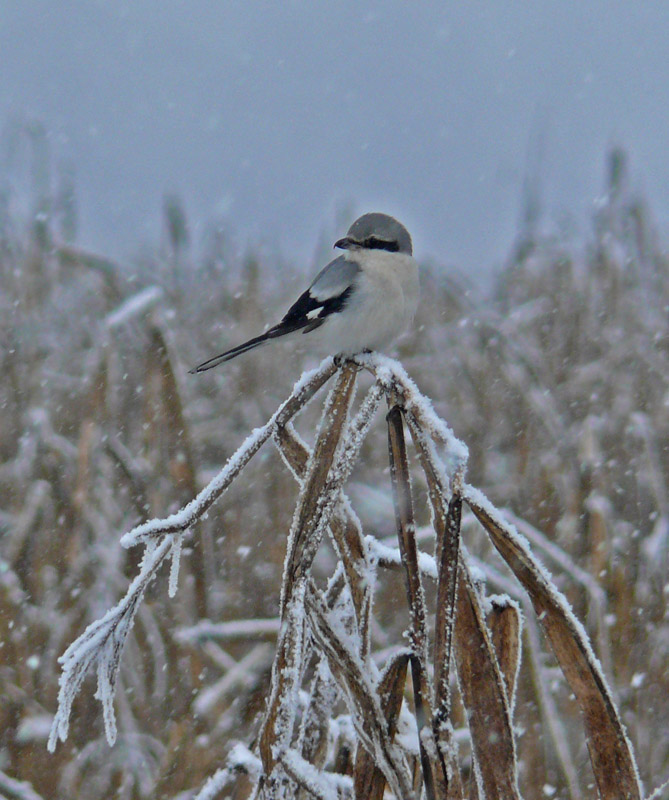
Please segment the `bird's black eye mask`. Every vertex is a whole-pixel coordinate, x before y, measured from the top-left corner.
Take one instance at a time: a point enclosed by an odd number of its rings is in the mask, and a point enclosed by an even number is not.
[[[372,249],[380,249],[392,252],[399,252],[399,243],[395,240],[384,240],[374,236],[369,236],[361,243],[365,248]]]

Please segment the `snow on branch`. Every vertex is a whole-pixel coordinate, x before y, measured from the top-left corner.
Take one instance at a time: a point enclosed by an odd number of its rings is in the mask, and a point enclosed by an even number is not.
[[[199,793],[195,796],[194,800],[216,800],[220,795],[221,791],[236,780],[240,774],[248,775],[254,782],[258,781],[262,773],[262,766],[260,760],[241,743],[237,743],[229,753],[225,767],[219,770],[207,780]]]
[[[174,537],[164,538],[158,547],[146,549],[140,572],[130,585],[124,598],[101,618],[90,625],[67,649],[59,659],[62,669],[59,684],[58,709],[53,722],[48,742],[48,750],[54,752],[58,738],[64,742],[68,736],[69,719],[73,702],[89,669],[93,666],[97,666],[98,686],[96,695],[103,707],[106,737],[110,745],[114,744],[117,732],[113,707],[113,700],[121,655],[143,595],[164,559],[174,547]]]
[[[318,800],[347,800],[353,797],[353,782],[350,776],[341,775],[324,772],[317,769],[300,755],[296,750],[290,749],[281,757],[281,763],[289,776],[299,785],[305,789],[310,795]]]
[[[100,619],[92,623],[67,649],[59,660],[62,665],[59,687],[58,707],[48,741],[48,749],[53,753],[58,739],[65,741],[68,734],[71,707],[89,669],[96,667],[98,682],[96,697],[102,704],[106,737],[110,745],[114,744],[117,733],[113,702],[122,652],[144,593],[165,558],[171,556],[172,561],[169,579],[169,596],[173,597],[176,591],[182,541],[182,537],[223,492],[279,425],[283,425],[301,410],[335,371],[333,359],[327,358],[315,370],[305,373],[296,384],[290,396],[264,426],[253,432],[229,460],[224,468],[194,499],[178,512],[162,520],[153,520],[137,527],[122,537],[121,542],[126,548],[143,542],[146,546],[140,572],[132,582],[124,598]]]
[[[284,425],[299,411],[305,406],[314,395],[336,370],[333,359],[327,357],[316,370],[305,373],[295,385],[290,396],[263,426],[253,431],[229,459],[225,466],[219,473],[196,497],[177,512],[163,519],[154,519],[139,525],[121,537],[121,545],[129,548],[141,542],[157,538],[170,533],[182,533],[202,517],[215,501],[220,497],[250,460],[273,434],[277,427]]]
[[[400,752],[392,743],[388,735],[386,722],[375,686],[371,681],[369,667],[360,660],[355,650],[337,630],[337,626],[329,617],[328,611],[317,590],[313,589],[305,595],[306,608],[312,634],[326,656],[330,670],[340,686],[347,703],[358,736],[368,752],[373,753],[377,764],[385,776],[396,797],[411,798],[414,794],[408,780],[406,766],[402,763]]]
[[[611,692],[584,629],[523,536],[483,494],[465,482],[468,452],[397,362],[375,353],[337,364],[330,358],[299,380],[292,393],[265,424],[248,437],[213,480],[175,515],[141,524],[121,538],[126,548],[140,543],[146,547],[140,572],[119,604],[87,628],[62,656],[59,703],[49,739],[49,750],[67,737],[71,707],[88,670],[96,668],[107,738],[111,745],[117,737],[113,703],[122,650],[147,587],[163,561],[171,557],[169,594],[175,593],[183,536],[229,486],[260,447],[271,438],[300,487],[284,560],[279,619],[204,622],[178,632],[177,639],[194,643],[203,638],[262,642],[231,666],[224,678],[195,697],[193,710],[202,716],[276,647],[265,711],[253,753],[240,744],[201,790],[198,800],[210,800],[245,773],[247,796],[314,797],[327,800],[361,797],[381,800],[388,790],[397,800],[421,797],[432,800],[465,796],[465,782],[452,723],[450,692],[457,686],[465,712],[471,746],[470,765],[480,796],[520,800],[514,710],[523,621],[521,610],[529,617],[525,628],[530,662],[542,691],[546,689],[539,658],[538,629],[542,628],[582,711],[594,775],[602,800],[641,800],[641,790],[634,757]],[[383,395],[388,400],[388,454],[399,548],[365,535],[344,491]],[[373,595],[379,566],[403,572],[409,629],[403,633],[410,645],[387,648],[384,659],[371,653]],[[481,573],[460,542],[463,504],[469,508],[529,597],[529,602],[505,576],[485,567],[509,596],[486,596]],[[409,428],[418,466],[424,473],[436,546],[434,557],[418,549],[405,426]],[[298,436],[290,421],[334,373],[338,376],[327,398],[313,449]],[[535,545],[603,602],[595,583],[541,534],[518,520]],[[570,796],[577,797],[579,780],[562,726],[547,720]],[[338,562],[322,592],[311,572],[321,539],[329,529]],[[355,413],[351,412],[359,368],[370,370],[375,380]],[[426,576],[436,583],[436,608],[429,609],[422,582]],[[548,697],[541,713],[558,716]],[[311,690],[302,689],[310,676]]]
[[[409,377],[401,363],[378,352],[356,356],[356,362],[371,372],[386,392],[398,391],[402,397],[402,404],[407,414],[414,417],[425,435],[446,448],[447,454],[453,461],[455,474],[463,473],[467,465],[469,454],[467,446],[457,438],[451,429],[436,413],[430,400],[421,393],[413,380]]]

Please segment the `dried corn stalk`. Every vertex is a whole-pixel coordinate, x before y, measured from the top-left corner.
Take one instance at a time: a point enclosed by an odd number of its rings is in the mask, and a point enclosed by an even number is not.
[[[89,668],[96,668],[109,743],[115,740],[114,694],[123,647],[144,593],[164,559],[172,558],[170,590],[175,591],[182,538],[232,483],[263,444],[272,439],[301,487],[289,536],[283,576],[280,625],[264,622],[258,636],[278,635],[267,701],[255,746],[233,748],[226,765],[199,792],[202,800],[235,782],[235,797],[382,798],[388,790],[395,798],[520,798],[519,773],[513,717],[520,653],[522,610],[532,608],[580,707],[597,790],[602,799],[642,800],[633,752],[602,671],[584,629],[526,542],[481,493],[465,483],[467,450],[439,418],[398,363],[376,354],[337,364],[329,358],[315,371],[305,375],[269,421],[246,440],[218,475],[178,513],[140,525],[122,538],[123,546],[145,545],[141,569],[122,601],[78,638],[63,655],[59,702],[49,746],[67,738],[71,705]],[[387,417],[390,466],[399,547],[388,548],[363,532],[343,490],[383,395],[390,406]],[[521,605],[508,597],[487,598],[459,537],[463,505],[471,510],[527,594]],[[402,569],[408,608],[407,647],[397,645],[380,665],[371,643],[373,595],[378,569]],[[406,421],[427,486],[436,546],[434,557],[418,549],[405,432]],[[290,421],[335,373],[313,450],[300,440]],[[313,570],[314,558],[325,533],[331,537],[339,563],[325,590],[318,587]],[[466,713],[471,756],[468,768],[458,750],[453,724],[455,689]],[[569,749],[562,737],[559,748],[572,798],[585,791],[571,766]],[[356,412],[352,411],[357,373],[365,368],[375,380]],[[436,608],[429,609],[423,581],[436,581]],[[530,618],[528,631],[534,636],[537,624]]]

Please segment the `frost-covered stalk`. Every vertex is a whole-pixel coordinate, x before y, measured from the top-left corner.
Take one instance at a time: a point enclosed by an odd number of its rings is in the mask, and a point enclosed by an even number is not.
[[[365,655],[369,648],[369,626],[375,573],[362,532],[361,524],[344,494],[339,495],[330,524],[332,538],[341,562],[344,566],[348,586],[355,609],[355,618],[359,624],[358,634],[360,639],[361,655]],[[308,447],[298,436],[291,424],[278,429],[274,439],[284,460],[300,484],[303,482],[307,466],[312,455]]]
[[[110,745],[115,744],[117,733],[113,703],[121,655],[140,603],[147,588],[163,560],[175,546],[173,536],[169,535],[157,546],[150,546],[145,553],[140,573],[131,584],[123,600],[99,620],[91,624],[79,638],[71,644],[59,660],[63,666],[59,688],[58,709],[53,722],[47,746],[52,753],[55,749],[57,740],[65,741],[68,735],[71,706],[90,667],[97,667],[98,685],[96,696],[102,705],[107,739]]]
[[[304,576],[308,571],[319,542],[314,535],[316,529],[323,529],[320,523],[323,517],[324,505],[323,489],[340,443],[342,432],[348,421],[349,408],[353,400],[355,385],[356,367],[348,362],[340,372],[336,383],[328,396],[322,416],[319,434],[311,457],[306,466],[305,475],[289,535],[284,573],[289,579],[283,581],[281,607],[285,607],[290,598],[292,587],[299,574]]]
[[[346,364],[326,403],[319,435],[310,461],[305,468],[305,476],[289,536],[282,588],[282,609],[286,609],[297,583],[309,575],[313,559],[324,531],[330,523],[341,489],[353,466],[380,399],[380,392],[375,386],[369,392],[355,418],[348,423],[348,410],[352,400],[357,366]],[[283,728],[281,710],[287,704],[294,704],[289,692],[291,684],[291,670],[303,671],[304,663],[291,663],[291,656],[285,645],[279,647],[273,668],[271,694],[260,737],[260,749],[268,779],[272,777],[275,765],[286,748],[281,742],[290,738]]]
[[[317,591],[311,591],[306,598],[308,615],[313,636],[327,657],[330,669],[337,681],[347,702],[358,737],[365,748],[374,758],[396,797],[411,800],[414,794],[409,781],[406,765],[402,763],[400,751],[395,748],[389,735],[387,720],[382,710],[378,693],[356,651],[351,648],[347,637],[343,635],[339,623],[331,618]]]
[[[427,722],[432,718],[431,695],[427,673],[428,643],[425,599],[418,562],[414,515],[401,407],[401,397],[389,392],[388,399],[389,411],[387,415],[390,469],[399,546],[405,571],[405,578],[410,619],[409,636],[412,652],[410,660],[413,683],[415,710],[422,769],[427,800],[432,800],[435,796],[433,767],[430,753],[435,750],[433,742],[426,742],[426,737],[433,736]]]
[[[122,652],[140,603],[147,587],[156,574],[163,560],[171,553],[173,557],[169,584],[170,596],[175,594],[182,537],[228,487],[251,458],[270,437],[278,425],[283,425],[303,407],[335,371],[332,359],[326,359],[317,370],[305,374],[296,385],[291,395],[264,426],[256,431],[244,442],[222,470],[194,499],[178,512],[162,520],[153,520],[137,527],[122,537],[121,542],[126,548],[143,542],[146,548],[139,575],[134,579],[122,601],[99,620],[91,624],[77,640],[71,644],[59,660],[63,666],[59,684],[59,701],[48,742],[49,751],[53,751],[59,738],[64,742],[67,737],[72,704],[89,669],[95,667],[98,675],[98,689],[96,696],[103,705],[106,737],[111,745],[116,741],[116,726],[113,703]]]
[[[398,363],[378,355],[365,355],[336,367],[330,359],[302,379],[264,427],[255,430],[219,474],[179,513],[138,526],[121,540],[127,546],[142,542],[147,546],[140,571],[123,600],[103,618],[89,627],[62,657],[61,691],[49,747],[67,736],[70,707],[88,669],[96,666],[108,740],[115,739],[113,699],[122,649],[146,588],[162,562],[172,555],[169,591],[176,592],[179,556],[184,533],[212,506],[266,440],[272,439],[301,487],[288,541],[281,590],[281,619],[223,623],[204,622],[180,633],[180,641],[194,643],[202,637],[277,639],[267,703],[254,754],[239,744],[199,795],[208,799],[243,774],[237,787],[244,797],[381,800],[388,790],[396,800],[423,797],[439,800],[463,800],[466,784],[451,722],[452,662],[466,716],[477,795],[518,800],[518,768],[513,720],[521,626],[520,610],[534,610],[581,708],[598,789],[603,800],[641,800],[634,759],[613,699],[583,628],[527,544],[486,498],[465,482],[467,452]],[[383,395],[388,399],[388,444],[399,547],[365,537],[344,489]],[[485,597],[481,575],[459,542],[463,502],[471,510],[529,596],[521,605],[506,596]],[[377,568],[403,571],[409,615],[409,650],[397,644],[382,655],[374,647],[371,613]],[[404,432],[406,420],[426,483],[436,546],[434,556],[419,549]],[[291,424],[291,419],[338,369],[337,380],[327,399],[315,445],[310,451]],[[323,591],[317,585],[313,561],[326,530],[334,541],[337,564]],[[577,780],[563,734],[552,719],[549,725],[572,797],[578,794]],[[259,661],[257,650],[237,662],[222,651],[210,651],[231,669],[221,682],[227,686],[236,674]],[[355,413],[351,412],[358,368],[370,370],[375,380]],[[192,705],[196,713],[207,714],[224,690],[217,685],[201,692]],[[569,571],[574,567],[534,530],[533,542]],[[436,581],[437,608],[427,608],[422,580]],[[407,671],[411,665],[414,712],[405,702]],[[532,621],[531,657],[537,671],[536,625]],[[429,614],[435,618],[434,642],[429,641]],[[309,676],[312,690],[301,691]]]
[[[241,471],[267,440],[271,438],[277,427],[284,425],[308,403],[314,395],[336,370],[332,359],[326,359],[316,370],[304,374],[295,386],[291,395],[277,410],[264,426],[255,430],[229,459],[225,467],[196,497],[177,512],[163,519],[155,519],[137,526],[123,536],[120,543],[125,547],[130,547],[142,542],[162,537],[169,533],[183,533],[205,514],[210,507],[232,483]]]

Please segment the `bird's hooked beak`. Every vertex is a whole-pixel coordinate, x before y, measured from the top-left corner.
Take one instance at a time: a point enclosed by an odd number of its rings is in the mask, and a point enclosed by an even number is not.
[[[340,249],[349,249],[359,246],[359,242],[352,238],[347,236],[343,238],[336,241],[333,247]]]

